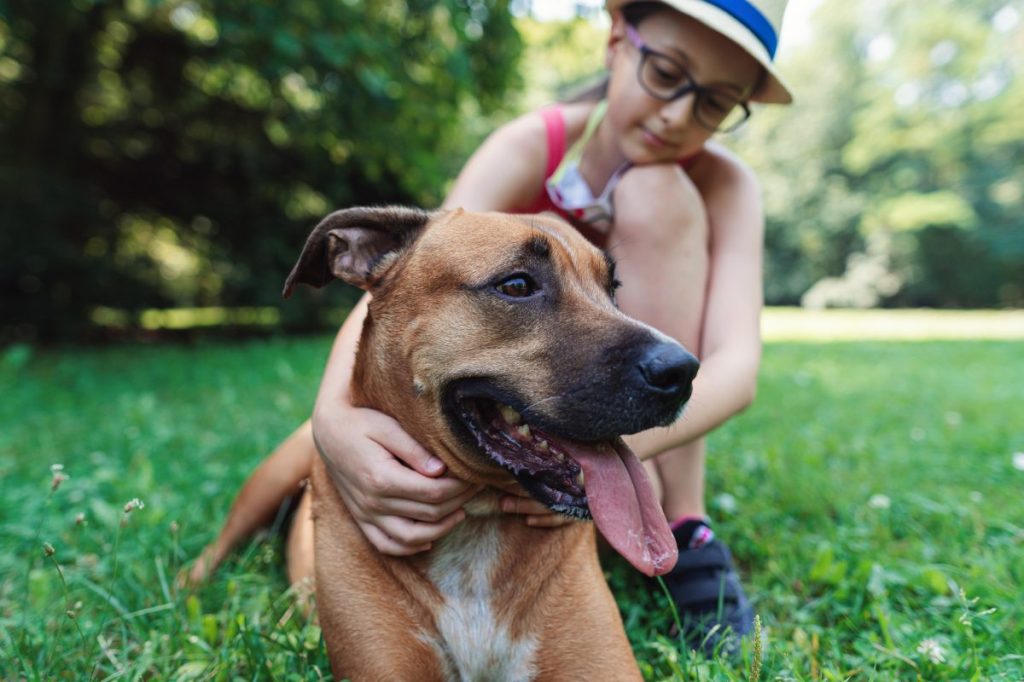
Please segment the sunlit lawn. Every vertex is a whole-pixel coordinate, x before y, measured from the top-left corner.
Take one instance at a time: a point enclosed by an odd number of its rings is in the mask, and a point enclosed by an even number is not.
[[[1024,334],[998,333],[1002,340],[815,341],[876,328],[868,313],[796,314],[792,311],[769,311],[760,391],[755,406],[714,435],[709,446],[709,497],[718,532],[731,544],[766,630],[762,679],[993,679],[1020,680],[1024,674],[1024,461],[1024,384]],[[308,413],[330,340],[321,338],[37,352],[15,347],[0,355],[0,481],[0,679],[318,679],[329,674],[317,628],[303,623],[292,608],[281,569],[279,541],[255,542],[194,596],[174,588],[174,574],[216,531],[238,485],[261,457]],[[699,661],[662,633],[670,615],[662,599],[650,595],[620,561],[608,566],[634,648],[648,679],[749,680],[751,659]],[[930,325],[931,336],[950,336],[947,314],[886,314],[889,328]],[[965,314],[979,329],[1014,328],[1021,313]],[[51,493],[53,463],[61,463],[69,479]],[[122,508],[135,497],[146,505],[127,514]]]
[[[852,341],[875,340],[898,341],[947,340],[959,339],[974,340],[985,339],[1024,340],[1024,310],[929,310],[925,309],[905,310],[836,310],[808,311],[797,308],[768,308],[762,318],[762,328],[765,339],[769,341]]]

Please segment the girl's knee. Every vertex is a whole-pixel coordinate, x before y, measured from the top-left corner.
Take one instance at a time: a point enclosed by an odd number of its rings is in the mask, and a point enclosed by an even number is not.
[[[705,237],[707,233],[707,217],[702,197],[694,184],[678,164],[653,164],[631,168],[625,173],[614,190],[615,224],[614,237],[631,241],[637,236],[652,247],[663,248],[684,239],[688,240],[695,236]]]

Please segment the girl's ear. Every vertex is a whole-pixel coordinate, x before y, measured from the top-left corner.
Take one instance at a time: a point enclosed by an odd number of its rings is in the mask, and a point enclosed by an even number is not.
[[[611,70],[615,54],[621,50],[626,39],[626,22],[620,10],[616,10],[611,13],[611,18],[612,22],[607,45],[605,63],[606,69]]]

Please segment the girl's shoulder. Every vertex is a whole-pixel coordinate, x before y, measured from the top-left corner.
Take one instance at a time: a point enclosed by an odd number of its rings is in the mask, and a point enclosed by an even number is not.
[[[491,136],[503,144],[519,150],[546,151],[548,132],[552,117],[560,122],[566,139],[570,144],[582,135],[586,123],[595,103],[591,102],[558,103],[523,114],[499,127]]]
[[[445,202],[445,206],[463,206],[470,209],[483,210],[517,211],[533,204],[543,187],[549,152],[549,120],[540,109],[519,116],[497,128],[474,153],[460,173]],[[557,105],[553,112],[561,118],[563,132],[569,143],[581,134],[586,118],[586,113],[580,123],[580,107],[576,105]]]

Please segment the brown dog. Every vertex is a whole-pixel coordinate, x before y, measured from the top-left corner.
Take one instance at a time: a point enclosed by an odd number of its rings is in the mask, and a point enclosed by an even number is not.
[[[623,680],[640,678],[618,612],[598,564],[593,524],[575,523],[553,529],[535,528],[499,511],[499,496],[522,488],[555,511],[593,520],[611,545],[648,576],[673,567],[677,549],[642,465],[619,436],[673,422],[689,395],[698,362],[677,343],[621,313],[615,306],[613,262],[564,222],[548,217],[382,208],[341,210],[325,218],[311,235],[285,286],[286,297],[299,282],[319,287],[338,277],[373,293],[351,381],[354,403],[388,413],[460,478],[487,487],[466,505],[467,518],[427,553],[401,558],[377,554],[350,516],[313,449],[308,424],[298,431],[247,481],[217,541],[206,550],[192,577],[202,579],[228,550],[263,521],[300,479],[309,475],[312,485],[296,516],[288,543],[289,576],[294,582],[315,574],[316,604],[334,674],[359,680]]]

